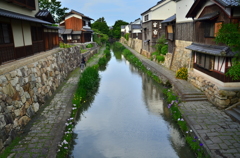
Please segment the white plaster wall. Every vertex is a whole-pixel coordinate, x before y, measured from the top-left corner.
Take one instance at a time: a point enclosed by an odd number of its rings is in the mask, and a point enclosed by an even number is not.
[[[126,28],[126,33],[129,33],[130,27],[129,26],[131,25],[127,25]]]
[[[23,46],[23,41],[22,32],[21,21],[19,20],[14,20],[13,18],[12,22],[12,26],[13,34],[14,43],[15,47],[18,47]]]
[[[193,21],[192,18],[186,18],[186,14],[187,14],[191,7],[194,2],[194,0],[180,0],[182,1],[178,1],[176,4],[176,23],[188,22]]]
[[[141,30],[139,29],[136,29],[132,30],[132,33],[141,33]]]
[[[0,8],[6,10],[22,14],[29,16],[35,17],[35,15],[39,10],[38,0],[35,0],[35,2],[36,10],[31,11],[31,10],[21,7],[15,4],[9,3],[3,0],[1,0],[0,3]]]
[[[82,19],[82,16],[76,15],[77,14],[74,14],[70,15],[66,17],[65,16],[65,20],[66,20],[73,17],[80,19]]]
[[[31,29],[30,23],[23,23],[23,27],[24,35],[25,46],[32,45]]]
[[[162,7],[156,8],[156,9],[152,11],[151,15],[151,19],[149,20],[164,20],[170,17],[175,14],[176,14],[176,2],[172,1],[168,3],[165,5],[160,6]]]

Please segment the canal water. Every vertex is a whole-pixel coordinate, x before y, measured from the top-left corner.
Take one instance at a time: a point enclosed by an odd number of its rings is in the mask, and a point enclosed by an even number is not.
[[[79,158],[179,158],[191,158],[195,157],[186,144],[184,139],[181,134],[176,125],[171,119],[170,113],[165,102],[164,101],[162,91],[163,87],[153,81],[153,80],[133,66],[120,54],[111,52],[112,56],[105,71],[100,72],[101,79],[98,91],[94,98],[93,98],[84,105],[82,110],[79,115],[78,123],[75,127],[74,132],[75,137],[72,151],[70,157]]]

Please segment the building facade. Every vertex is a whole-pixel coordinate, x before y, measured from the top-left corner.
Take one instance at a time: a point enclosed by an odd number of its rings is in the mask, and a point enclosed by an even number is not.
[[[92,18],[85,16],[85,15],[74,10],[71,10],[67,15],[66,13],[65,20],[61,22],[60,23],[60,34],[62,38],[62,40],[66,43],[79,43],[92,42],[92,36],[93,31],[91,29],[91,20],[93,20]]]

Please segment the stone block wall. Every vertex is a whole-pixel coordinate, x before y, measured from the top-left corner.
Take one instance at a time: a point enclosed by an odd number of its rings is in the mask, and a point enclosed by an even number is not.
[[[232,89],[225,90],[221,89],[216,85],[209,80],[206,79],[202,76],[195,74],[194,71],[190,71],[188,74],[188,80],[191,84],[200,89],[204,92],[210,102],[211,102],[217,107],[220,109],[224,109],[238,102],[240,102],[240,90],[236,90]]]
[[[163,64],[164,67],[165,65],[165,67],[170,69],[171,65],[172,57],[172,53],[167,53],[165,56],[165,60]]]
[[[7,65],[2,65],[0,69],[5,71],[0,71],[0,138],[0,153],[4,148],[5,146],[9,145],[16,135],[17,133],[21,131],[24,127],[39,110],[45,102],[54,92],[64,80],[68,75],[73,70],[80,65],[81,59],[80,51],[79,46],[65,49],[57,49],[51,53],[47,52],[40,53],[40,57],[34,61],[35,56],[24,59],[20,61],[15,61],[10,64],[11,69],[4,69],[3,67]],[[99,51],[95,48],[88,52],[87,52],[85,56],[90,56]],[[26,63],[25,65],[22,63]]]
[[[120,42],[126,44],[133,49],[139,53],[141,53],[142,45],[142,40],[138,39],[135,39],[129,38],[128,42],[125,38],[121,37]]]
[[[171,70],[176,71],[180,68],[183,67],[185,67],[190,68],[191,66],[192,51],[184,48],[192,44],[192,43],[193,42],[189,41],[176,40],[175,42],[176,46],[175,53],[174,51],[173,61],[171,66]]]

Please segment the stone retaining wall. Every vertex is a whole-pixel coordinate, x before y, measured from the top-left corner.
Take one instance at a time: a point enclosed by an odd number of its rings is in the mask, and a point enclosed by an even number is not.
[[[240,102],[240,92],[239,88],[238,90],[231,89],[233,90],[227,90],[219,89],[219,87],[210,81],[199,75],[191,71],[188,74],[188,80],[190,83],[204,92],[210,102],[211,102],[217,107],[220,109],[224,109],[238,102]]]
[[[10,63],[13,69],[5,73],[6,69],[2,68],[4,73],[0,74],[0,141],[0,151],[4,150],[5,147],[10,144],[18,132],[20,132],[24,127],[39,110],[45,102],[54,92],[64,80],[68,75],[73,70],[80,65],[81,59],[80,50],[80,46],[70,48],[62,49],[56,52],[37,60],[33,60],[34,56],[25,59],[29,61],[26,65],[21,64],[25,62],[23,58],[21,63],[18,61]],[[88,58],[99,51],[97,47],[96,47],[83,54]],[[48,52],[43,52],[42,54],[48,54]],[[6,66],[5,64],[0,67]]]
[[[139,53],[141,53],[142,47],[142,40],[139,39],[135,39],[129,38],[128,42],[125,38],[121,37],[120,42],[123,43],[127,44],[127,45]]]
[[[191,61],[192,55],[192,51],[184,48],[192,44],[192,42],[190,41],[186,41],[176,40],[175,42],[176,48],[174,52],[174,54],[173,61],[171,66],[171,70],[176,71],[182,67],[185,67],[190,68]]]

